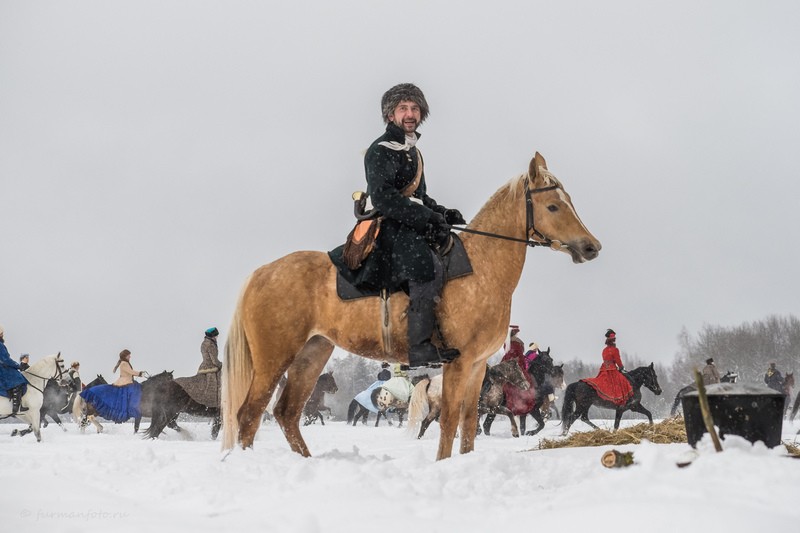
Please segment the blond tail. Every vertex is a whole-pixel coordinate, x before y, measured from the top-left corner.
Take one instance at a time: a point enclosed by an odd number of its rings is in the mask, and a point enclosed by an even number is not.
[[[422,420],[428,415],[429,409],[427,394],[427,390],[431,380],[426,377],[418,382],[413,389],[409,404],[407,427],[407,433],[411,436],[415,438],[417,437]]]
[[[229,331],[225,349],[225,357],[222,372],[222,393],[223,433],[222,450],[231,450],[237,442],[239,430],[238,412],[245,400],[252,380],[253,368],[250,349],[241,319],[241,309],[244,292],[250,281],[249,276],[240,293],[237,305]]]

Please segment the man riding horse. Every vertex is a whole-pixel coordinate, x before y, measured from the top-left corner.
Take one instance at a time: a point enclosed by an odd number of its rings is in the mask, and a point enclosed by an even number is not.
[[[11,400],[12,406],[12,415],[22,412],[27,411],[28,407],[21,405],[22,397],[24,395],[27,381],[20,371],[20,364],[12,359],[5,345],[3,326],[0,326],[0,395],[6,396]]]
[[[343,246],[334,250],[329,254],[341,272],[358,288],[393,291],[407,290],[410,301],[408,313],[409,368],[451,362],[461,353],[456,348],[439,348],[430,342],[436,323],[436,303],[444,285],[444,267],[439,251],[447,246],[451,239],[450,224],[467,224],[458,209],[447,209],[428,196],[421,154],[416,146],[419,136],[417,129],[429,115],[429,107],[422,91],[413,84],[403,83],[390,88],[381,99],[382,118],[387,125],[385,133],[371,144],[365,155],[365,166],[368,197],[382,218],[374,249],[358,269],[348,272],[343,259]]]

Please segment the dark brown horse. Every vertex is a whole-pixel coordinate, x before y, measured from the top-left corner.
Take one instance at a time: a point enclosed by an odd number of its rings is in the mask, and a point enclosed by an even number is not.
[[[333,371],[328,372],[320,375],[310,397],[303,408],[303,415],[305,416],[304,425],[309,425],[318,420],[325,426],[324,419],[321,411],[327,411],[330,415],[331,409],[324,404],[325,394],[334,394],[338,391],[338,387],[333,377]]]
[[[311,394],[317,378],[337,346],[350,353],[380,361],[408,363],[407,314],[409,299],[402,291],[391,295],[385,300],[375,297],[344,301],[337,295],[337,270],[325,252],[304,251],[292,253],[256,270],[243,285],[228,336],[223,370],[224,450],[232,449],[237,442],[244,448],[252,447],[263,412],[281,376],[287,371],[287,384],[273,412],[292,451],[310,457],[310,452],[299,428],[304,403]],[[548,169],[544,158],[537,152],[525,173],[498,189],[464,230],[461,239],[474,273],[447,281],[436,309],[441,337],[462,352],[459,358],[445,366],[438,459],[450,458],[456,433],[460,424],[461,454],[474,450],[478,413],[478,401],[488,358],[503,344],[510,318],[511,298],[521,276],[529,246],[546,246],[567,253],[576,265],[597,258],[602,244],[585,228],[560,181]],[[508,238],[487,238],[486,233]]]
[[[792,391],[795,385],[795,380],[793,372],[789,372],[785,374],[782,386],[782,390],[785,398],[785,414],[788,414],[790,410],[790,406]]]
[[[615,410],[615,418],[614,429],[618,430],[622,415],[625,411],[630,410],[641,413],[646,415],[651,425],[653,424],[652,413],[641,405],[642,396],[640,387],[644,386],[659,396],[662,391],[657,378],[653,363],[648,366],[640,367],[623,374],[633,387],[633,395],[624,405],[620,406],[603,399],[599,396],[595,389],[583,381],[574,382],[567,386],[562,407],[563,436],[567,434],[573,422],[579,419],[594,428],[600,429],[588,419],[588,411],[592,405]]]
[[[543,429],[545,425],[543,413],[548,413],[548,419],[551,402],[550,396],[554,394],[555,388],[564,389],[564,377],[563,364],[555,367],[549,349],[540,351],[537,357],[529,364],[528,371],[531,376],[536,393],[533,404],[528,412],[520,415],[519,428],[520,432],[527,435],[534,435]],[[483,428],[485,434],[489,435],[496,414],[490,412],[484,421]],[[526,432],[526,420],[528,415],[532,416],[537,423],[537,429]],[[502,404],[507,407],[508,398],[507,394]],[[512,427],[512,435],[515,428],[515,423]]]

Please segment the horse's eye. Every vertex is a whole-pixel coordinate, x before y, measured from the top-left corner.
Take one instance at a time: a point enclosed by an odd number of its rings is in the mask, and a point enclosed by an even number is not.
[[[558,211],[558,207],[556,205],[552,204],[550,206],[549,204],[547,208],[550,212],[554,212]]]

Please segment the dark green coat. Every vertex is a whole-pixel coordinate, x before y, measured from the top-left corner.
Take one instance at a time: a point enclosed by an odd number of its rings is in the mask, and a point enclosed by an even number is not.
[[[408,280],[429,281],[434,278],[433,263],[430,254],[430,247],[425,237],[427,223],[434,211],[443,214],[446,209],[427,195],[424,171],[414,196],[423,203],[402,196],[401,191],[413,181],[416,175],[419,162],[417,148],[395,150],[380,143],[390,143],[405,144],[405,135],[401,128],[390,122],[384,134],[373,142],[365,156],[365,168],[368,194],[373,205],[383,216],[375,249],[358,270],[350,271],[344,264],[342,258],[343,245],[328,254],[347,280],[361,288],[399,290]]]

